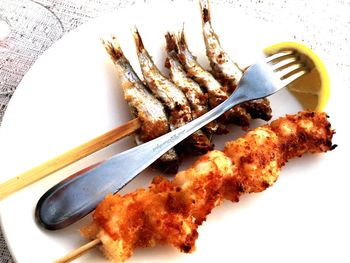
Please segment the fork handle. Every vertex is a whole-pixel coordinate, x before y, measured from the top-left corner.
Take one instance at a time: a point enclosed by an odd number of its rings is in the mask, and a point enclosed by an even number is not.
[[[48,229],[53,230],[60,229],[69,225],[75,222],[95,209],[96,205],[108,194],[117,192],[130,181],[167,151],[199,129],[215,119],[234,106],[247,100],[243,92],[241,92],[242,88],[238,88],[228,99],[207,113],[185,125],[175,130],[149,142],[120,153],[109,159],[100,163],[91,166],[71,176],[58,184],[46,192],[40,199],[36,208],[36,217],[39,223]]]

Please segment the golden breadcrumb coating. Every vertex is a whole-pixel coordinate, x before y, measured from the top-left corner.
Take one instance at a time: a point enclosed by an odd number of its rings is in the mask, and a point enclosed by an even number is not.
[[[99,238],[103,242],[101,248],[105,255],[114,262],[126,261],[137,247],[150,247],[159,244],[171,244],[183,252],[188,253],[195,251],[195,242],[198,236],[197,228],[204,222],[213,208],[221,204],[224,198],[238,203],[240,194],[263,191],[277,180],[282,166],[290,159],[306,153],[314,153],[325,152],[333,149],[332,142],[333,131],[325,113],[302,112],[295,115],[290,115],[276,120],[269,124],[250,131],[242,138],[227,143],[223,151],[212,150],[198,159],[191,168],[178,173],[174,179],[170,181],[163,177],[155,177],[148,189],[139,189],[134,192],[122,196],[118,194],[107,196],[97,207],[93,215],[94,222],[80,231],[84,236],[92,239]]]

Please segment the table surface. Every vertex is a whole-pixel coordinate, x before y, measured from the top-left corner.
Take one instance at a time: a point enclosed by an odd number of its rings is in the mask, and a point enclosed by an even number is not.
[[[7,106],[20,81],[24,75],[40,55],[65,34],[70,31],[93,18],[122,7],[134,5],[137,0],[40,0],[0,0],[0,126]],[[350,53],[349,49],[350,41],[350,0],[311,0],[307,1],[301,0],[285,0],[281,1],[269,0],[219,0],[223,2],[228,2],[240,10],[249,17],[254,17],[260,20],[279,24],[287,28],[291,39],[304,43],[309,46],[340,74],[336,75],[343,79],[336,83],[342,83],[342,88],[350,89]],[[0,228],[0,263],[9,263],[13,262]],[[6,21],[10,26],[9,34],[4,38],[4,26],[1,21]],[[144,0],[148,3],[153,0]]]

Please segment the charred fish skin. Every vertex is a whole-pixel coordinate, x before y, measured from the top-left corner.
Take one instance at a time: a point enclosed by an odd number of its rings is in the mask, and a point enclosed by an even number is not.
[[[255,100],[243,103],[242,106],[245,107],[246,111],[251,115],[253,119],[261,119],[265,121],[269,121],[272,117],[272,110],[270,105],[270,101],[266,98],[262,98],[262,99]]]
[[[154,63],[151,57],[143,45],[142,39],[137,29],[134,32],[134,37],[139,61],[144,78],[151,91],[167,106],[170,117],[170,128],[175,129],[184,125],[191,121],[192,121],[192,111],[185,95],[181,90],[181,89],[163,75]],[[205,153],[213,148],[213,146],[207,136],[203,132],[199,130],[177,146],[177,148],[182,152],[190,152],[196,154],[201,154]]]
[[[201,0],[199,1],[202,19],[203,35],[206,48],[206,53],[209,60],[212,72],[216,79],[220,81],[222,85],[227,86],[228,91],[231,93],[234,91],[243,75],[243,71],[239,67],[228,55],[223,49],[220,44],[219,38],[214,31],[211,24],[210,10],[209,5],[209,0]]]
[[[178,56],[179,60],[185,69],[188,76],[192,78],[203,87],[206,89],[209,97],[209,103],[210,107],[214,108],[215,107],[227,99],[229,96],[227,89],[216,80],[213,75],[203,68],[197,61],[190,51],[188,47],[184,31],[184,27],[181,32],[178,36]],[[247,110],[239,105],[234,107],[221,116],[219,120],[223,123],[233,123],[243,127],[248,127],[251,120],[251,116],[245,111]]]
[[[125,56],[115,36],[111,41],[103,41],[103,44],[115,65],[121,79],[121,85],[124,95],[133,115],[139,119],[142,124],[140,130],[135,135],[135,140],[138,145],[151,140],[169,132],[169,126],[167,117],[165,111],[164,106],[149,92],[147,88],[140,79]],[[153,165],[166,173],[176,173],[179,166],[179,157],[173,148],[156,160],[158,161]]]
[[[243,71],[239,67],[229,56],[224,50],[221,45],[219,39],[212,26],[211,22],[210,7],[209,0],[199,0],[202,22],[202,28],[203,36],[206,48],[206,53],[209,60],[213,75],[222,85],[226,86],[229,93],[232,93],[236,88],[243,75]],[[265,98],[253,101],[242,104],[242,107],[250,114],[252,118],[256,119],[258,118],[266,121],[270,120],[272,116],[272,112],[269,101],[268,99]]]
[[[208,101],[207,94],[204,93],[198,83],[188,77],[177,57],[177,49],[176,36],[169,32],[165,35],[166,43],[166,47],[167,55],[165,63],[165,67],[169,69],[169,76],[172,81],[181,89],[186,96],[192,110],[192,118],[195,119],[199,117],[208,112]],[[218,128],[218,125],[216,121],[213,121],[202,128],[208,133],[212,134],[216,132]]]

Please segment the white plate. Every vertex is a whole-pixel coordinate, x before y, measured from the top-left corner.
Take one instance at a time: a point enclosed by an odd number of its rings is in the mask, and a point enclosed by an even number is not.
[[[168,30],[179,29],[184,20],[190,47],[202,63],[207,65],[202,37],[198,4],[185,1],[168,2],[154,1],[153,4],[137,5],[129,9],[124,9],[81,27],[59,41],[39,59],[23,79],[9,105],[0,130],[0,157],[1,163],[0,182],[5,180],[113,128],[131,118],[121,92],[114,67],[100,43],[100,37],[114,33],[118,36],[125,52],[135,68],[139,71],[129,27],[136,24],[141,32],[145,45],[161,68],[164,57],[164,33]],[[341,145],[335,151],[322,155],[307,156],[289,162],[283,170],[280,178],[274,186],[262,193],[243,196],[239,203],[232,204],[227,202],[214,210],[204,225],[200,227],[196,252],[187,256],[168,246],[137,250],[130,262],[202,262],[206,261],[265,262],[284,262],[313,261],[344,262],[350,260],[350,256],[346,251],[350,234],[348,208],[349,195],[348,186],[350,182],[346,166],[346,137],[342,132],[347,120],[342,115],[344,111],[339,107],[346,98],[345,91],[341,90],[341,86],[333,85],[331,101],[327,109],[337,133],[334,140]],[[50,262],[86,242],[78,233],[78,228],[91,221],[90,216],[64,230],[53,232],[43,230],[35,223],[33,213],[37,201],[43,193],[62,179],[87,165],[106,158],[133,145],[132,138],[127,138],[14,194],[0,203],[2,227],[10,249],[17,262]],[[229,6],[212,4],[212,15],[215,28],[228,52],[243,66],[251,63],[263,47],[288,38],[288,32],[284,32],[273,25],[254,20]],[[285,91],[272,97],[274,117],[298,111],[300,105]],[[139,186],[146,186],[155,173],[146,171],[125,188],[123,192],[131,191]],[[80,258],[78,262],[107,262],[97,250]],[[219,149],[225,140],[234,139],[241,130],[215,140]],[[337,81],[337,75],[331,72],[333,80]]]

